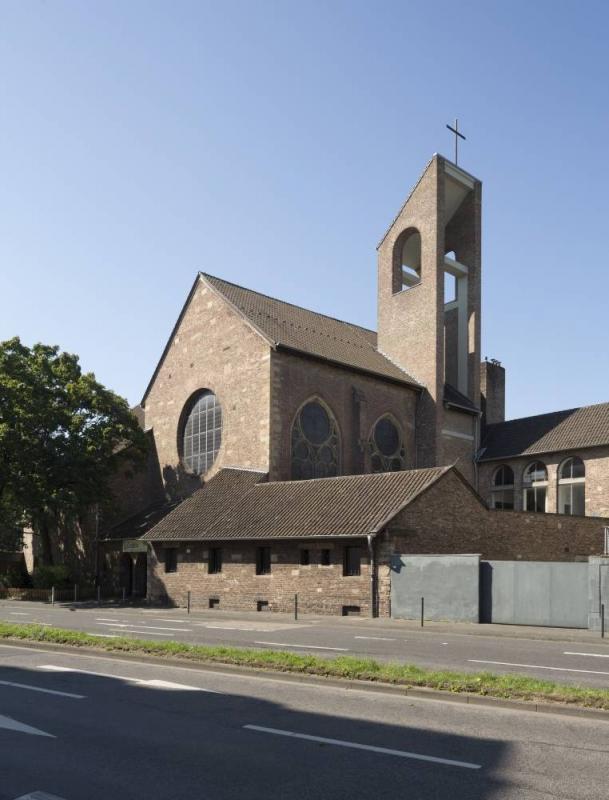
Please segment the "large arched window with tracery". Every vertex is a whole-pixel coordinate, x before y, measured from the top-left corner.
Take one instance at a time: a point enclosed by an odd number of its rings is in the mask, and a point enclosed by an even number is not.
[[[406,454],[404,446],[402,433],[399,426],[390,416],[386,415],[380,418],[374,425],[369,437],[368,444],[370,459],[370,467],[372,473],[399,471],[406,468]]]
[[[585,515],[585,467],[583,461],[576,456],[568,459],[561,464],[558,474],[558,513],[581,516]]]
[[[297,414],[292,427],[291,440],[291,472],[293,480],[330,477],[337,475],[339,471],[340,451],[340,439],[337,424],[329,409],[316,398],[304,403]]]
[[[525,511],[545,513],[547,509],[547,498],[548,476],[546,465],[539,461],[535,461],[527,466],[524,472],[523,479],[523,507]]]
[[[210,469],[214,462],[220,449],[222,436],[222,408],[215,394],[209,390],[202,390],[191,397],[183,412],[179,435],[180,454],[184,465],[188,471],[201,476]]]
[[[491,507],[496,509],[507,510],[514,510],[514,473],[511,467],[507,465],[501,465],[494,472],[492,481],[491,500]]]

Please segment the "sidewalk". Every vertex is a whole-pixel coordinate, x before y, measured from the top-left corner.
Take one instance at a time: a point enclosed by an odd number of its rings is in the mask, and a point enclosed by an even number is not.
[[[588,643],[609,648],[609,633],[603,640],[599,632],[585,629],[539,627],[529,626],[427,621],[422,628],[419,620],[406,620],[389,618],[347,617],[321,615],[299,614],[296,622],[292,613],[269,612],[193,609],[189,615],[184,607],[149,606],[144,602],[124,604],[120,601],[104,602],[99,606],[93,601],[55,603],[54,607],[47,603],[24,601],[0,600],[0,609],[6,605],[17,605],[24,610],[28,608],[83,611],[103,608],[139,613],[143,615],[154,614],[183,619],[189,616],[192,620],[226,622],[270,622],[282,624],[299,624],[327,628],[342,628],[346,626],[377,631],[377,633],[406,631],[423,635],[427,632],[434,634],[446,634],[464,636],[479,636],[500,639],[522,639],[548,641],[566,641]]]

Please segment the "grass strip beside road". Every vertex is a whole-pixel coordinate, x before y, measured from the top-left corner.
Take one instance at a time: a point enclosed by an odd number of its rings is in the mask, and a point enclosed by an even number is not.
[[[431,670],[409,664],[378,662],[372,659],[343,656],[331,658],[280,651],[180,643],[173,641],[151,641],[126,637],[107,639],[76,631],[33,624],[13,624],[0,622],[0,640],[18,640],[87,648],[108,652],[140,654],[183,659],[190,662],[226,664],[284,672],[322,676],[342,679],[381,682],[408,687],[418,687],[457,693],[536,702],[557,703],[589,708],[609,710],[609,690],[567,685],[520,675],[496,674],[487,671],[471,673]]]

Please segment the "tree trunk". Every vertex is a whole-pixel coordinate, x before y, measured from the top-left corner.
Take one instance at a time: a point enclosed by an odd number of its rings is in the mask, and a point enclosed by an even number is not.
[[[47,566],[53,566],[54,562],[51,537],[48,521],[45,517],[39,525],[39,529],[41,548],[41,555],[42,565]]]

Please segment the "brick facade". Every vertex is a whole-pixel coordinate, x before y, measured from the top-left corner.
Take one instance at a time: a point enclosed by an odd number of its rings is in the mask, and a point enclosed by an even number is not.
[[[538,455],[522,456],[495,462],[482,462],[479,466],[479,491],[482,497],[490,503],[493,477],[498,467],[505,464],[512,468],[515,478],[514,497],[516,510],[523,509],[523,493],[522,478],[525,468],[534,461],[544,462],[548,472],[547,503],[547,513],[556,513],[558,508],[558,469],[565,459],[572,456],[578,456],[584,463],[586,471],[585,494],[585,506],[586,516],[595,517],[609,517],[609,447],[598,447],[574,451],[564,451]]]

